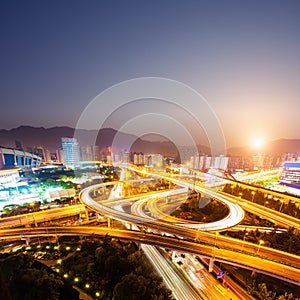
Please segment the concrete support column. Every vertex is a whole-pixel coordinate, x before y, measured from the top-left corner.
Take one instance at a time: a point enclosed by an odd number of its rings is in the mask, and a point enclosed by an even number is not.
[[[214,263],[214,258],[210,258],[209,263],[209,272],[212,272],[213,271]]]

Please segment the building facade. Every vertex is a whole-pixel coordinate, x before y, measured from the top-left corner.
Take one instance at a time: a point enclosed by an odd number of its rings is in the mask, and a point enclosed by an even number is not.
[[[280,182],[281,184],[295,188],[296,188],[300,189],[300,162],[285,162],[283,166],[283,170],[281,175]]]
[[[76,138],[69,138],[63,137],[62,140],[62,147],[64,155],[64,164],[69,168],[74,168],[78,166],[80,156],[79,145]]]
[[[27,168],[39,166],[42,160],[42,157],[36,155],[28,152],[7,148],[0,148],[0,167],[13,167],[17,166],[24,167],[29,167]]]

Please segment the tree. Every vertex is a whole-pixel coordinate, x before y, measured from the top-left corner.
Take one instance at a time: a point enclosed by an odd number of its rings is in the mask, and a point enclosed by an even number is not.
[[[116,300],[130,299],[134,300],[145,299],[144,296],[146,288],[145,286],[141,284],[141,281],[138,276],[132,273],[125,275],[122,279],[115,287],[113,291],[113,299]]]
[[[289,295],[286,291],[286,293],[277,297],[276,300],[290,300],[294,299],[294,297],[292,293],[289,293]]]
[[[4,258],[0,259],[0,267],[2,279],[1,282],[1,289],[8,290],[11,299],[18,300],[40,299],[47,300],[79,299],[79,293],[64,283],[58,274],[57,274],[49,268],[38,262],[35,262],[31,256],[23,254],[15,254]],[[3,282],[8,283],[3,287]],[[9,298],[2,298],[4,299],[10,299]]]
[[[260,299],[265,300],[275,300],[276,296],[276,292],[268,291],[267,287],[265,283],[260,283],[262,284],[258,284],[258,292]]]
[[[120,282],[116,285],[113,291],[113,300],[121,300],[125,299],[138,300],[142,300],[147,299],[152,300],[159,300],[157,299],[166,300],[171,299],[171,292],[169,291],[161,285],[157,285],[153,283],[150,279],[142,275],[138,275],[131,273],[124,276]]]

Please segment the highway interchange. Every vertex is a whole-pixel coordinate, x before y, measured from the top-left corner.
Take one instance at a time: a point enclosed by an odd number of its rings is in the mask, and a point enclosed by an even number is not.
[[[153,252],[154,247],[146,246],[146,244],[198,255],[234,265],[250,269],[254,271],[266,274],[300,285],[300,260],[298,256],[259,245],[231,238],[218,234],[219,231],[225,230],[238,224],[244,219],[244,210],[254,213],[285,227],[291,227],[300,228],[300,221],[296,219],[237,197],[230,196],[218,191],[188,180],[173,178],[167,174],[155,174],[151,173],[150,176],[162,177],[172,181],[182,188],[143,196],[134,196],[124,199],[110,199],[103,201],[97,201],[97,190],[103,189],[103,184],[89,187],[81,192],[80,199],[84,204],[8,218],[2,219],[0,223],[0,239],[11,239],[48,235],[97,235],[101,236],[108,234],[113,237],[124,239],[133,240],[142,244],[145,252]],[[218,199],[228,206],[230,212],[226,218],[217,222],[204,224],[192,222],[184,222],[168,215],[168,208],[172,210],[181,204],[181,196],[186,194],[187,188],[191,188],[204,194]],[[119,220],[128,224],[136,224],[143,231],[129,230],[122,230],[107,228],[85,226],[81,227],[45,227],[13,229],[6,228],[40,222],[54,219],[58,216],[68,216],[86,212],[86,206],[107,217]],[[179,299],[193,299],[195,297],[183,298],[178,295]],[[140,172],[140,170],[129,167],[133,171]],[[147,228],[151,228],[152,233],[147,233]],[[126,209],[118,209],[118,207],[126,207]]]

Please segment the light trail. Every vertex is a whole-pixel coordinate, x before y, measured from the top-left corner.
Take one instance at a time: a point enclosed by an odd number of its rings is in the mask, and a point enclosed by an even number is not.
[[[0,230],[0,239],[5,240],[18,239],[44,236],[48,236],[52,235],[57,237],[62,235],[77,236],[104,236],[108,234],[109,236],[125,240],[129,240],[175,250],[186,253],[196,254],[202,257],[214,257],[214,260],[241,267],[260,273],[266,274],[291,283],[300,286],[300,269],[296,267],[282,264],[271,259],[261,258],[261,257],[238,252],[234,250],[224,249],[220,249],[213,245],[205,245],[180,239],[152,234],[148,234],[132,230],[126,230],[114,229],[91,226],[67,226],[63,227],[47,227],[12,229],[4,229]],[[299,257],[282,252],[284,254],[295,258],[299,261]],[[259,250],[262,251],[264,247],[262,245]]]

